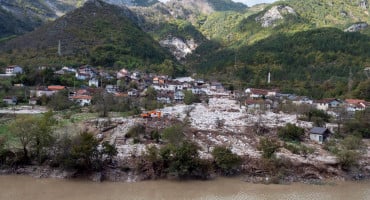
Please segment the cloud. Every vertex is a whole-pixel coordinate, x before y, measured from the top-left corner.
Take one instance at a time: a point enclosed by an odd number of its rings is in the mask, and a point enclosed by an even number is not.
[[[275,0],[232,0],[236,2],[241,2],[249,6],[252,6],[256,4],[265,3],[271,3],[277,1]],[[158,0],[162,2],[166,2],[169,0]]]

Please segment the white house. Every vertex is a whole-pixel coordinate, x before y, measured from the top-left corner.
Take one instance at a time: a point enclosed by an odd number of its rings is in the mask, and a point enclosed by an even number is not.
[[[17,97],[13,96],[14,97],[5,97],[3,98],[3,102],[8,105],[16,105],[17,103]]]
[[[19,74],[23,73],[23,68],[17,65],[12,65],[14,66],[10,66],[6,68],[6,72],[5,73],[9,75],[15,74]]]
[[[316,103],[316,107],[317,109],[326,111],[330,108],[335,108],[340,107],[338,106],[342,103],[337,99],[333,98],[328,98],[326,99],[318,100],[314,103]]]
[[[182,91],[178,91],[176,92],[175,92],[174,96],[174,100],[177,101],[183,101],[185,96],[183,92]]]
[[[88,85],[89,83],[89,87],[96,86],[94,87],[99,87],[99,80],[94,78],[92,78],[91,80],[90,78]]]
[[[310,139],[319,143],[320,144],[321,144],[326,141],[326,140],[328,137],[330,133],[330,132],[327,128],[319,127],[315,127],[310,130]]]

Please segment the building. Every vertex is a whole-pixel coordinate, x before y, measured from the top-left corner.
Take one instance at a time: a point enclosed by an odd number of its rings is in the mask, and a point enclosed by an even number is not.
[[[325,98],[327,99],[318,100],[315,102],[316,106],[317,109],[326,111],[330,109],[331,108],[336,108],[340,106],[341,105],[341,101],[337,100],[339,99],[331,98]]]
[[[330,130],[326,128],[320,127],[315,127],[310,130],[310,139],[319,143],[320,144],[321,144],[326,141],[330,134]]]
[[[17,97],[13,96],[14,97],[5,97],[3,98],[3,102],[8,105],[16,105],[17,103]]]
[[[94,87],[92,86],[96,87],[99,87],[99,80],[94,78],[92,78],[91,80],[90,78],[88,85],[89,83],[89,87]]]
[[[91,104],[92,96],[86,95],[75,95],[77,96],[72,96],[71,99],[75,102],[79,104],[81,106],[86,106]]]
[[[361,111],[366,109],[367,105],[366,106],[367,102],[365,100],[355,99],[346,99],[345,101],[346,105],[346,109],[348,112],[352,112]]]
[[[5,73],[9,75],[12,75],[19,74],[23,73],[23,68],[17,65],[12,65],[14,66],[10,66],[6,68]]]
[[[58,92],[56,91],[61,91],[67,88],[64,86],[56,85],[52,85],[50,86],[49,86],[46,88],[50,91],[55,91]]]
[[[178,102],[179,102],[183,101],[185,96],[183,92],[182,91],[178,91],[174,93],[174,100]]]

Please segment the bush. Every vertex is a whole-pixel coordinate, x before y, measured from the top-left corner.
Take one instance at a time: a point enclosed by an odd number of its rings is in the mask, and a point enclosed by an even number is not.
[[[352,167],[356,166],[358,165],[358,161],[360,158],[360,153],[356,151],[352,150],[344,149],[340,151],[339,151],[337,155],[339,163],[340,163],[343,169],[348,170]]]
[[[166,128],[162,131],[162,135],[163,139],[167,140],[169,143],[174,144],[179,144],[183,141],[184,137],[184,132],[183,134],[184,129],[183,126],[178,124],[179,125],[174,125]]]
[[[304,135],[304,129],[297,126],[293,124],[288,123],[285,127],[282,127],[278,129],[278,134],[279,138],[285,141],[298,142],[300,142],[302,139]]]
[[[217,168],[220,169],[223,174],[227,175],[231,175],[236,173],[240,166],[242,162],[242,158],[237,155],[233,153],[232,152],[230,149],[222,146],[218,146],[213,149],[212,154],[213,157]]]
[[[262,157],[268,159],[272,158],[274,154],[280,147],[280,146],[276,140],[267,138],[261,138],[259,143],[258,150],[262,151]]]

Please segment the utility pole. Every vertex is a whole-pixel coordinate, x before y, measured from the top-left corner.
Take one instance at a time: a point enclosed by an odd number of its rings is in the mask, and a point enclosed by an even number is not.
[[[58,55],[61,56],[62,56],[61,47],[61,42],[59,39],[58,46]]]

